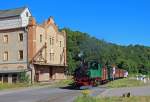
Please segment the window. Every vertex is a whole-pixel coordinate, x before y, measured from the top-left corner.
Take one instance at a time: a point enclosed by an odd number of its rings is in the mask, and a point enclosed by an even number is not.
[[[8,35],[4,35],[3,39],[4,41],[4,43],[8,43]]]
[[[18,78],[17,74],[12,74],[12,83],[16,83]]]
[[[54,45],[54,36],[52,39],[52,45]]]
[[[42,42],[42,35],[40,35],[40,42]]]
[[[27,11],[26,13],[26,17],[30,16],[29,15]]]
[[[60,62],[62,62],[63,58],[62,54],[60,54]]]
[[[62,45],[62,41],[60,41],[60,48]]]
[[[50,45],[52,45],[52,38],[50,38]]]
[[[19,39],[22,43],[23,39],[23,33],[19,33]]]
[[[8,53],[9,52],[5,51],[3,56],[3,60],[6,61],[8,61]]]
[[[54,37],[50,37],[50,45],[54,45]]]
[[[3,83],[8,83],[8,74],[4,74],[3,77]]]
[[[19,60],[23,60],[23,50],[19,50]]]
[[[54,61],[54,53],[50,53],[50,61]]]

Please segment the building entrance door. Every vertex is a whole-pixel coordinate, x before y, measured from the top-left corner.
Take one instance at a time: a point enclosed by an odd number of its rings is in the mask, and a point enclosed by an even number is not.
[[[53,69],[51,66],[49,69],[49,75],[50,79],[52,79],[53,71],[52,73]]]
[[[38,83],[39,79],[39,73],[37,71],[35,74],[35,81],[37,81]]]
[[[3,77],[3,83],[8,83],[8,74],[4,74]]]
[[[12,83],[17,83],[18,79],[18,75],[16,74],[12,74]]]

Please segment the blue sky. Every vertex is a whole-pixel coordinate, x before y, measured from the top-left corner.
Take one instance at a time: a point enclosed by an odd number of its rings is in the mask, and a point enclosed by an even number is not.
[[[1,0],[0,3],[0,9],[16,8],[17,7],[28,6],[33,15],[37,20],[39,23],[43,21],[49,17],[49,16],[53,16],[54,17],[57,24],[60,28],[67,27],[71,28],[73,30],[77,30],[88,33],[93,36],[94,36],[99,39],[103,39],[109,42],[111,42],[123,45],[134,44],[140,44],[148,46],[150,46],[150,1],[148,0]]]

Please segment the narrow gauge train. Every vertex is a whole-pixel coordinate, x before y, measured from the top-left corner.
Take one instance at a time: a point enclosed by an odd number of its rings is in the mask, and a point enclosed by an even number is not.
[[[122,69],[116,68],[115,69],[110,66],[111,67],[105,66],[103,66],[95,61],[91,61],[89,62],[83,63],[83,61],[80,67],[76,69],[74,75],[74,79],[75,85],[79,87],[84,86],[95,86],[106,83],[106,82],[116,79],[123,78],[124,76],[124,74],[126,71]]]

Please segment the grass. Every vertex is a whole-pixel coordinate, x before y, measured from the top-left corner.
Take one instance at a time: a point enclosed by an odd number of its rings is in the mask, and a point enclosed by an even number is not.
[[[9,89],[15,89],[29,87],[36,87],[43,86],[56,87],[63,87],[68,85],[72,83],[74,81],[72,80],[68,79],[70,80],[62,80],[51,83],[36,83],[32,84],[26,83],[17,83],[15,84],[3,83],[4,84],[0,83],[0,90]]]
[[[86,90],[82,92],[82,96],[77,97],[74,101],[75,102],[150,102],[150,96],[132,96],[128,98],[126,97],[93,97],[89,95],[90,92]],[[112,81],[106,84],[106,85],[108,88],[112,88],[127,87],[132,87],[141,86],[150,85],[149,83],[147,83],[145,84],[144,82],[137,80],[129,78],[123,78],[125,79],[121,79],[113,81]]]
[[[73,80],[69,79],[64,79],[66,80],[61,80],[56,82],[52,84],[52,87],[63,87],[68,86],[68,85],[73,83]]]
[[[141,81],[133,79],[128,78],[124,78],[124,79],[115,80],[108,83],[105,85],[109,88],[114,88],[127,87],[133,87],[140,86],[149,85],[149,83],[145,83]]]
[[[81,97],[77,97],[74,101],[75,102],[150,102],[149,99],[150,101],[150,96],[133,96],[129,98],[117,97],[103,97],[99,98],[90,96],[79,96]]]
[[[0,84],[0,90],[9,89],[13,89],[25,87],[30,87],[31,85],[32,84],[22,83],[18,83],[14,84],[2,83],[4,84]]]

